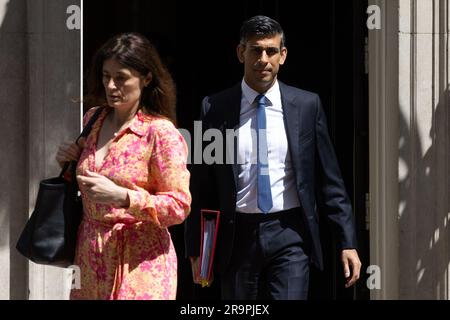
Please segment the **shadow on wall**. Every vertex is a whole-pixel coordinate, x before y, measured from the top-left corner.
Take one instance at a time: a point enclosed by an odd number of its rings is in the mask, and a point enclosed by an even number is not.
[[[28,95],[26,83],[27,73],[26,32],[26,0],[0,0],[0,73],[2,80],[0,88],[0,104],[2,111],[0,115],[0,136],[0,160],[2,164],[0,168],[0,174],[2,181],[0,189],[0,257],[0,297],[7,299],[23,299],[27,297],[26,288],[27,263],[15,250],[15,244],[19,234],[28,216],[28,177],[27,150],[27,143],[28,137],[26,104]]]
[[[440,96],[436,109],[432,111],[431,124],[428,138],[424,139],[425,133],[420,131],[419,125],[413,121],[410,128],[404,116],[400,114],[399,169],[399,196],[400,266],[400,298],[405,299],[449,299],[449,254],[450,240],[449,231],[450,215],[448,195],[449,185],[448,175],[449,171],[448,145],[449,139],[449,114],[448,109],[449,91],[447,87]],[[427,147],[423,145],[424,140],[431,140],[431,145]]]

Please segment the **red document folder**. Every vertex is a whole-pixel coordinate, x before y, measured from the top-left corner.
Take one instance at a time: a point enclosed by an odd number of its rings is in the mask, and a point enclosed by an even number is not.
[[[203,209],[201,211],[201,240],[200,244],[199,273],[198,277],[199,277],[202,287],[209,286],[212,273],[213,265],[219,222],[220,215],[220,211]]]

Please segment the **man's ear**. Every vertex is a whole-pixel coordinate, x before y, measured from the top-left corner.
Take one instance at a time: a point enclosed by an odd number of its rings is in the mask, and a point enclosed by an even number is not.
[[[282,65],[284,64],[287,56],[287,48],[285,47],[284,46],[281,50],[280,55],[281,55],[279,64]]]
[[[246,48],[245,45],[241,44],[240,43],[237,47],[237,55],[240,62],[243,63],[245,62],[244,56],[245,48]]]

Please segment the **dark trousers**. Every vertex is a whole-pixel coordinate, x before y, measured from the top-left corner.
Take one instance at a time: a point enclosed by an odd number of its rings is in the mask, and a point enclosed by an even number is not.
[[[278,213],[266,214],[250,214],[236,213],[236,233],[233,251],[229,267],[221,276],[222,299],[238,300],[242,299],[257,300],[275,299],[282,300],[307,300],[309,279],[309,246],[306,240],[305,228],[301,220],[300,209],[296,208]]]

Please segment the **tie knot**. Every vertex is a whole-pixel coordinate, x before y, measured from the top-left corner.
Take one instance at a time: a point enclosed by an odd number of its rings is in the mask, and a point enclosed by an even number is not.
[[[262,94],[261,94],[257,96],[255,100],[257,101],[258,106],[266,106],[266,96]]]

